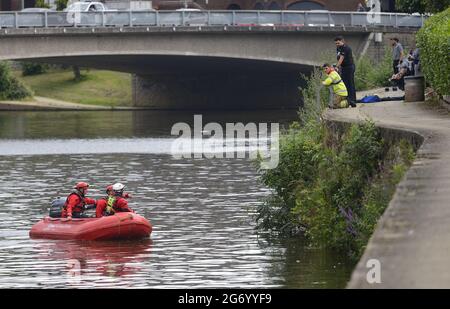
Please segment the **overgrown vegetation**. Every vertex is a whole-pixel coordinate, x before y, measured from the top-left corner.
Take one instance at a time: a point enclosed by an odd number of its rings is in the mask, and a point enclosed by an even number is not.
[[[424,27],[417,33],[417,42],[420,49],[420,53],[422,70],[427,81],[439,95],[448,95],[450,91],[450,35],[450,7],[447,10],[431,17],[427,20]]]
[[[22,75],[24,76],[37,75],[45,73],[48,69],[50,67],[46,64],[37,63],[31,62],[23,62],[21,63],[22,71]]]
[[[0,62],[0,99],[3,100],[5,99],[10,100],[18,100],[23,99],[27,97],[32,96],[32,92],[21,82],[15,77],[11,73],[11,71],[8,63],[3,61],[4,62]]]
[[[360,91],[369,89],[374,88],[390,86],[389,78],[391,77],[392,73],[392,53],[386,49],[384,57],[380,63],[374,63],[369,57],[365,56],[360,58],[356,63],[355,82],[356,89]]]
[[[369,121],[353,125],[346,129],[330,129],[329,125],[320,116],[329,99],[321,97],[319,103],[314,99],[319,91],[319,73],[315,72],[308,82],[308,86],[303,92],[305,105],[298,122],[294,123],[282,136],[280,142],[280,163],[276,169],[261,171],[261,181],[273,190],[273,194],[258,210],[258,228],[276,231],[285,234],[302,234],[313,244],[347,251],[355,258],[360,256],[380,217],[387,206],[395,190],[396,185],[401,179],[414,157],[412,146],[404,140],[392,145],[383,140],[378,129]]]

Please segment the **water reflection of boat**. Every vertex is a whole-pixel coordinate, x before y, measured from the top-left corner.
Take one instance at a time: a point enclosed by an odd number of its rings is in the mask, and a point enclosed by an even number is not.
[[[148,260],[151,250],[152,241],[148,239],[137,241],[122,241],[118,242],[104,241],[96,241],[92,242],[80,241],[65,241],[59,240],[50,242],[38,243],[38,249],[39,253],[38,258],[43,259],[50,259],[64,262],[63,264],[68,275],[73,277],[82,276],[88,274],[100,274],[104,276],[119,277],[137,272],[141,270],[140,264]]]
[[[35,224],[30,231],[30,237],[35,238],[60,239],[93,240],[131,239],[136,239],[148,237],[151,233],[152,227],[148,220],[141,216],[130,212],[125,212],[121,213],[117,213],[112,216],[97,218],[91,218],[73,219],[69,221],[59,218],[53,218],[47,217]]]

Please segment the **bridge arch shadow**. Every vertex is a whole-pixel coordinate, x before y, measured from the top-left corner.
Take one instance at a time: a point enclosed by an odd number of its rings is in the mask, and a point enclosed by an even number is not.
[[[50,57],[46,58],[33,58],[35,62],[58,64],[75,64],[82,67],[111,70],[132,73],[132,90],[134,106],[158,109],[247,109],[298,108],[301,104],[298,88],[302,86],[301,72],[311,72],[312,66],[272,61],[218,57],[175,55],[108,55],[84,55],[80,56]]]

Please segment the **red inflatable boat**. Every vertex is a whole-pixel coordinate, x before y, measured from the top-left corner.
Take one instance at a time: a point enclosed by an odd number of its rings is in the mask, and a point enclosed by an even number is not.
[[[75,218],[69,221],[66,219],[46,217],[34,225],[30,231],[30,238],[61,239],[92,240],[136,239],[149,237],[152,231],[152,225],[143,217],[134,213],[126,212],[121,212],[113,215],[99,218]]]

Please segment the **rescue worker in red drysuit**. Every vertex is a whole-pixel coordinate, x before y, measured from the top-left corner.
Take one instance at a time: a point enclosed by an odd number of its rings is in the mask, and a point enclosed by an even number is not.
[[[89,187],[89,184],[85,182],[80,182],[75,185],[74,190],[67,198],[62,211],[62,218],[72,219],[72,217],[77,218],[81,218],[86,217],[84,210],[88,209],[85,205],[95,205],[90,207],[91,208],[96,207],[96,200],[89,198],[85,196]]]
[[[113,185],[109,185],[106,187],[106,191],[107,197],[103,199],[106,200],[107,200],[109,196],[114,195],[113,189]],[[132,198],[131,194],[124,192],[122,196],[123,198],[127,199]]]
[[[109,195],[105,198],[101,199],[97,201],[96,214],[97,218],[104,216],[112,215],[116,212],[134,212],[128,205],[126,198],[132,198],[128,193],[124,193],[124,185],[120,183],[115,184],[107,187],[106,192]]]

